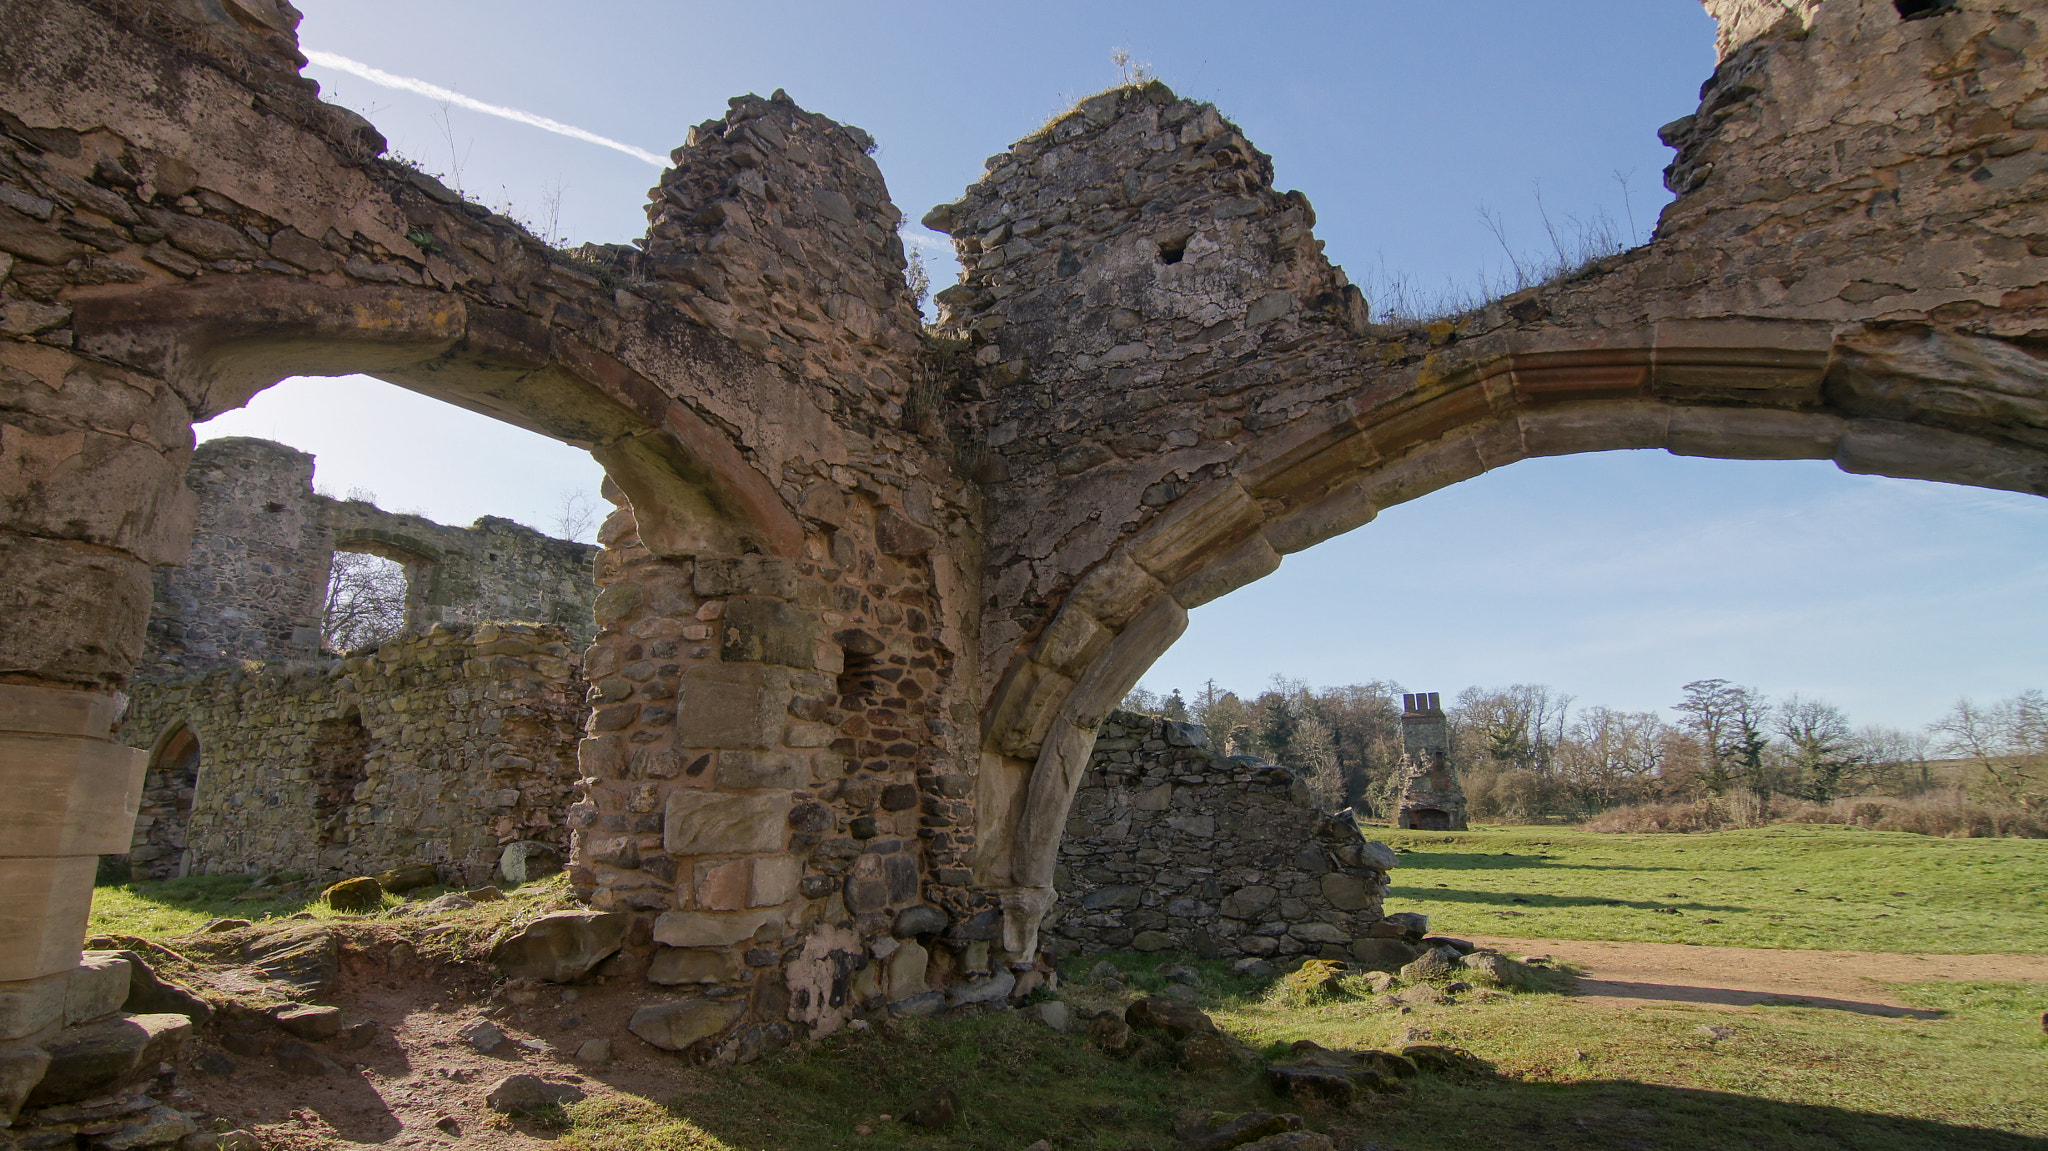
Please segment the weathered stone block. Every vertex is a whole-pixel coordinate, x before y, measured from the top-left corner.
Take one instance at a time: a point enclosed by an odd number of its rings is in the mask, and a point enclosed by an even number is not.
[[[683,747],[772,749],[781,735],[789,696],[787,672],[756,663],[738,664],[707,664],[690,667],[682,677],[677,704],[676,732],[678,741]]]
[[[65,1013],[66,994],[71,976],[68,970],[36,978],[0,983],[0,1043],[31,1036],[53,1025],[61,1024]]]
[[[79,965],[70,972],[65,992],[64,1018],[67,1026],[77,1026],[121,1010],[129,994],[132,968],[127,959],[115,952],[88,951],[81,954]]]
[[[747,900],[749,907],[777,906],[786,903],[797,895],[803,872],[802,861],[792,856],[777,855],[755,858]]]
[[[781,599],[763,596],[739,596],[726,601],[726,608],[720,624],[721,658],[728,663],[765,663],[788,667],[808,669],[814,666],[816,638],[812,621],[805,612]]]
[[[1321,877],[1320,888],[1324,898],[1340,911],[1353,912],[1369,909],[1374,904],[1375,886],[1360,877],[1333,872]]]
[[[51,1061],[50,1056],[38,1047],[18,1047],[10,1049],[0,1049],[0,1120],[13,1121],[27,1097],[43,1077]]]
[[[779,557],[751,555],[732,557],[698,557],[695,562],[694,585],[698,595],[708,597],[740,595],[766,595],[788,600],[797,598],[795,573],[789,562]]]
[[[719,1034],[738,1021],[745,1013],[744,1002],[729,1000],[693,1000],[667,1004],[650,1005],[637,1010],[629,1020],[628,1029],[651,1045],[670,1051],[681,1051],[702,1040]]]
[[[758,789],[767,788],[792,790],[808,786],[811,781],[811,769],[808,758],[787,752],[730,749],[719,752],[716,779],[721,787],[740,789]]]
[[[782,911],[778,908],[724,914],[672,911],[660,915],[654,923],[653,940],[677,948],[710,948],[727,947],[753,939],[763,928],[772,926],[779,930],[782,922]]]
[[[87,1098],[117,1084],[139,1070],[171,1058],[193,1029],[190,1019],[179,1014],[158,1015],[124,1015],[64,1031],[41,1045],[50,1057],[50,1065],[26,1102],[32,1106],[45,1106]]]
[[[516,934],[500,942],[492,951],[492,962],[510,978],[534,978],[561,983],[577,980],[623,945],[629,917],[621,913],[564,911],[551,913],[529,923]]]
[[[685,789],[669,793],[664,816],[664,848],[670,855],[685,856],[737,853],[781,852],[787,841],[791,799],[787,792],[737,794]]]
[[[736,981],[740,978],[742,970],[738,956],[732,950],[661,947],[655,952],[646,976],[650,982],[665,985],[698,984],[715,984]]]
[[[0,983],[28,980],[67,971],[76,965],[88,920],[97,858],[92,856],[57,858],[0,858],[0,938],[9,942],[0,952]]]
[[[6,763],[10,801],[0,808],[0,840],[13,855],[54,857],[125,853],[129,850],[148,759],[147,753],[102,740],[42,734],[0,733],[0,762]]]
[[[886,961],[886,997],[892,1003],[924,993],[928,989],[927,978],[929,951],[913,940],[904,942]]]

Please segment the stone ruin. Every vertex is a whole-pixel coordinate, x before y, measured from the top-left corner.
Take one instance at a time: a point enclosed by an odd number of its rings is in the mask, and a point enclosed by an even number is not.
[[[679,1045],[727,1054],[768,1033],[825,1034],[920,983],[954,1001],[1031,984],[1063,832],[1101,723],[1200,605],[1274,571],[1282,556],[1368,523],[1381,509],[1531,456],[1637,448],[1737,459],[1826,459],[1849,471],[2048,493],[2048,70],[2040,25],[2024,6],[1985,0],[1907,8],[1885,0],[1705,0],[1720,25],[1719,60],[1695,110],[1663,127],[1673,193],[1651,242],[1452,318],[1387,323],[1323,256],[1307,198],[1272,186],[1273,163],[1214,109],[1155,83],[1097,94],[989,161],[985,176],[926,220],[952,236],[965,270],[927,333],[905,281],[899,221],[863,133],[774,97],[745,97],[690,132],[652,194],[645,237],[561,252],[384,153],[373,125],[317,98],[285,0],[47,0],[0,7],[0,633],[0,759],[13,803],[0,810],[0,1001],[0,1030],[10,1115],[52,1049],[68,1052],[61,989],[94,978],[79,962],[97,857],[128,850],[150,758],[117,736],[149,626],[154,571],[186,562],[194,533],[193,426],[290,375],[368,373],[590,450],[609,478],[585,673],[593,696],[567,827],[575,889],[711,976],[675,996],[711,1024]],[[867,974],[911,940],[988,966],[942,963],[898,982]]]
[[[1464,831],[1468,828],[1466,801],[1449,758],[1450,742],[1448,721],[1441,707],[1439,692],[1404,694],[1401,722],[1403,755],[1399,768],[1401,784],[1394,823],[1400,829]]]
[[[337,499],[314,492],[314,457],[278,443],[254,438],[221,438],[198,445],[187,468],[186,485],[197,498],[192,545],[182,566],[156,568],[148,637],[139,667],[145,675],[168,670],[200,671],[250,660],[317,658],[321,653],[322,612],[335,552],[364,552],[400,563],[406,578],[403,631],[419,635],[439,624],[472,626],[486,622],[545,623],[562,630],[579,652],[596,635],[593,620],[595,546],[550,537],[510,520],[486,515],[467,529],[439,524],[417,515],[387,512],[362,499]]]
[[[580,660],[592,636],[594,546],[552,538],[510,521],[487,516],[467,530],[314,492],[314,457],[268,440],[233,438],[209,441],[195,450],[186,481],[198,497],[192,546],[184,565],[155,572],[155,602],[120,739],[151,754],[127,862],[136,878],[228,873],[373,874],[406,864],[429,864],[448,882],[474,886],[493,879],[504,847],[537,842],[565,859],[571,846],[564,819],[578,774],[574,749],[590,710]],[[334,553],[363,550],[404,563],[407,588],[400,636],[348,654],[320,652],[321,613]]]
[[[1376,965],[1415,958],[1394,931],[1376,936],[1389,870],[1399,862],[1391,848],[1366,840],[1350,810],[1323,814],[1314,807],[1305,784],[1289,769],[1210,751],[1206,730],[1197,725],[1119,710],[1105,720],[1063,836],[1056,883],[1060,898],[1044,927],[1063,949],[1081,953],[1112,949],[1179,952],[1209,957],[1323,957]]]

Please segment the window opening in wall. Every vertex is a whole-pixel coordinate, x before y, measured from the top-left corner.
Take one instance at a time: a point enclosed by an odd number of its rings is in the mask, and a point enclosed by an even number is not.
[[[1956,0],[1894,0],[1894,6],[1901,18],[1909,21],[1942,14],[1955,8]]]
[[[404,565],[390,559],[358,551],[335,551],[330,571],[321,625],[321,642],[324,649],[340,652],[377,644],[398,635],[405,628],[407,585]]]
[[[313,781],[316,787],[315,806],[321,846],[345,844],[349,841],[346,826],[348,809],[353,804],[356,788],[367,779],[367,756],[370,740],[358,714],[320,722],[312,739]]]

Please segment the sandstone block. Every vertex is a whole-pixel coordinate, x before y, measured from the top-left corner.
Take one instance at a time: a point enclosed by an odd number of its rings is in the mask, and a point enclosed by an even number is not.
[[[787,843],[790,800],[788,792],[737,794],[698,790],[680,790],[669,793],[664,816],[664,848],[670,855],[685,856],[733,853],[781,852]]]
[[[0,981],[12,983],[70,971],[77,963],[88,920],[97,858],[91,855],[59,858],[0,858],[0,939],[8,940],[8,946],[0,949]],[[0,602],[6,598],[5,589],[0,587]],[[4,551],[5,539],[0,537],[0,551]],[[5,569],[4,557],[0,557],[0,571]],[[4,606],[0,606],[0,617],[6,616]]]
[[[763,596],[739,596],[728,600],[720,625],[721,658],[728,663],[763,663],[806,669],[814,665],[816,638],[812,622],[806,613],[781,599]]]
[[[628,1029],[634,1034],[654,1046],[671,1051],[681,1051],[702,1040],[720,1034],[740,1019],[746,1010],[743,1003],[731,1000],[688,1000],[680,1002],[647,1006],[637,1010],[629,1020]]]
[[[122,1009],[129,995],[132,968],[127,959],[117,952],[88,951],[81,954],[79,965],[70,972],[65,992],[64,1018],[67,1026],[74,1026],[109,1015]]]
[[[10,1049],[0,1049],[0,1120],[13,1121],[30,1093],[42,1079],[51,1060],[46,1052],[36,1047],[17,1047]]]
[[[332,1038],[340,1033],[343,1017],[341,1009],[335,1007],[288,1003],[271,1009],[269,1015],[286,1032],[302,1040],[319,1041]]]
[[[730,950],[662,947],[655,953],[646,976],[650,982],[663,985],[712,984],[735,981],[740,977],[741,969],[738,957]]]
[[[0,841],[11,855],[62,857],[129,852],[148,759],[147,753],[102,740],[68,736],[0,732],[0,761],[7,765],[10,802],[0,806]]]
[[[797,895],[802,877],[803,866],[802,861],[792,856],[779,855],[755,858],[747,900],[748,907],[776,906],[786,903]]]
[[[0,983],[0,1043],[31,1036],[49,1026],[61,1023],[65,1013],[66,993],[71,976],[67,970],[33,979]]]
[[[727,947],[753,939],[763,927],[773,925],[779,928],[782,920],[780,908],[730,914],[669,911],[657,917],[653,930],[653,940],[677,948]]]
[[[193,1023],[183,1015],[123,1015],[61,1032],[41,1046],[50,1056],[50,1065],[26,1102],[33,1107],[72,1102],[99,1094],[142,1069],[153,1069],[156,1063],[169,1059],[190,1035]]]
[[[677,740],[682,746],[700,748],[747,748],[765,750],[773,748],[780,737],[788,701],[788,672],[756,663],[730,664],[697,664],[684,673],[678,694],[676,726]]]
[[[62,543],[24,536],[0,535],[0,569],[9,575],[0,585],[0,618],[39,621],[37,626],[0,629],[0,665],[48,680],[110,687],[122,681],[141,654],[141,639],[152,599],[149,565],[141,560],[106,552],[86,551]]]
[[[698,595],[709,597],[755,594],[791,600],[796,598],[796,576],[788,560],[777,557],[755,555],[732,557],[697,557],[694,569],[694,587]]]
[[[811,766],[805,757],[778,751],[725,750],[719,753],[716,779],[720,787],[739,789],[759,789],[768,788],[790,790],[806,787],[811,783]]]
[[[557,983],[575,982],[623,945],[629,917],[617,912],[564,911],[551,913],[529,923],[516,934],[498,943],[492,952],[492,961],[508,978],[534,978]]]

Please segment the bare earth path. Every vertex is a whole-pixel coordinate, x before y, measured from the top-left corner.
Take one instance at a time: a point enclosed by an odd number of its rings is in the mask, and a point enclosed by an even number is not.
[[[1517,955],[1545,956],[1580,968],[1579,996],[1588,1006],[1637,1007],[1666,1002],[1743,1007],[1774,1001],[1802,1000],[1801,1006],[1831,1007],[1870,1015],[1935,1015],[1902,1004],[1891,985],[1943,980],[2048,982],[2048,956],[2019,954],[1931,955],[1839,951],[1759,949],[1634,942],[1579,941],[1472,936],[1475,943]]]

